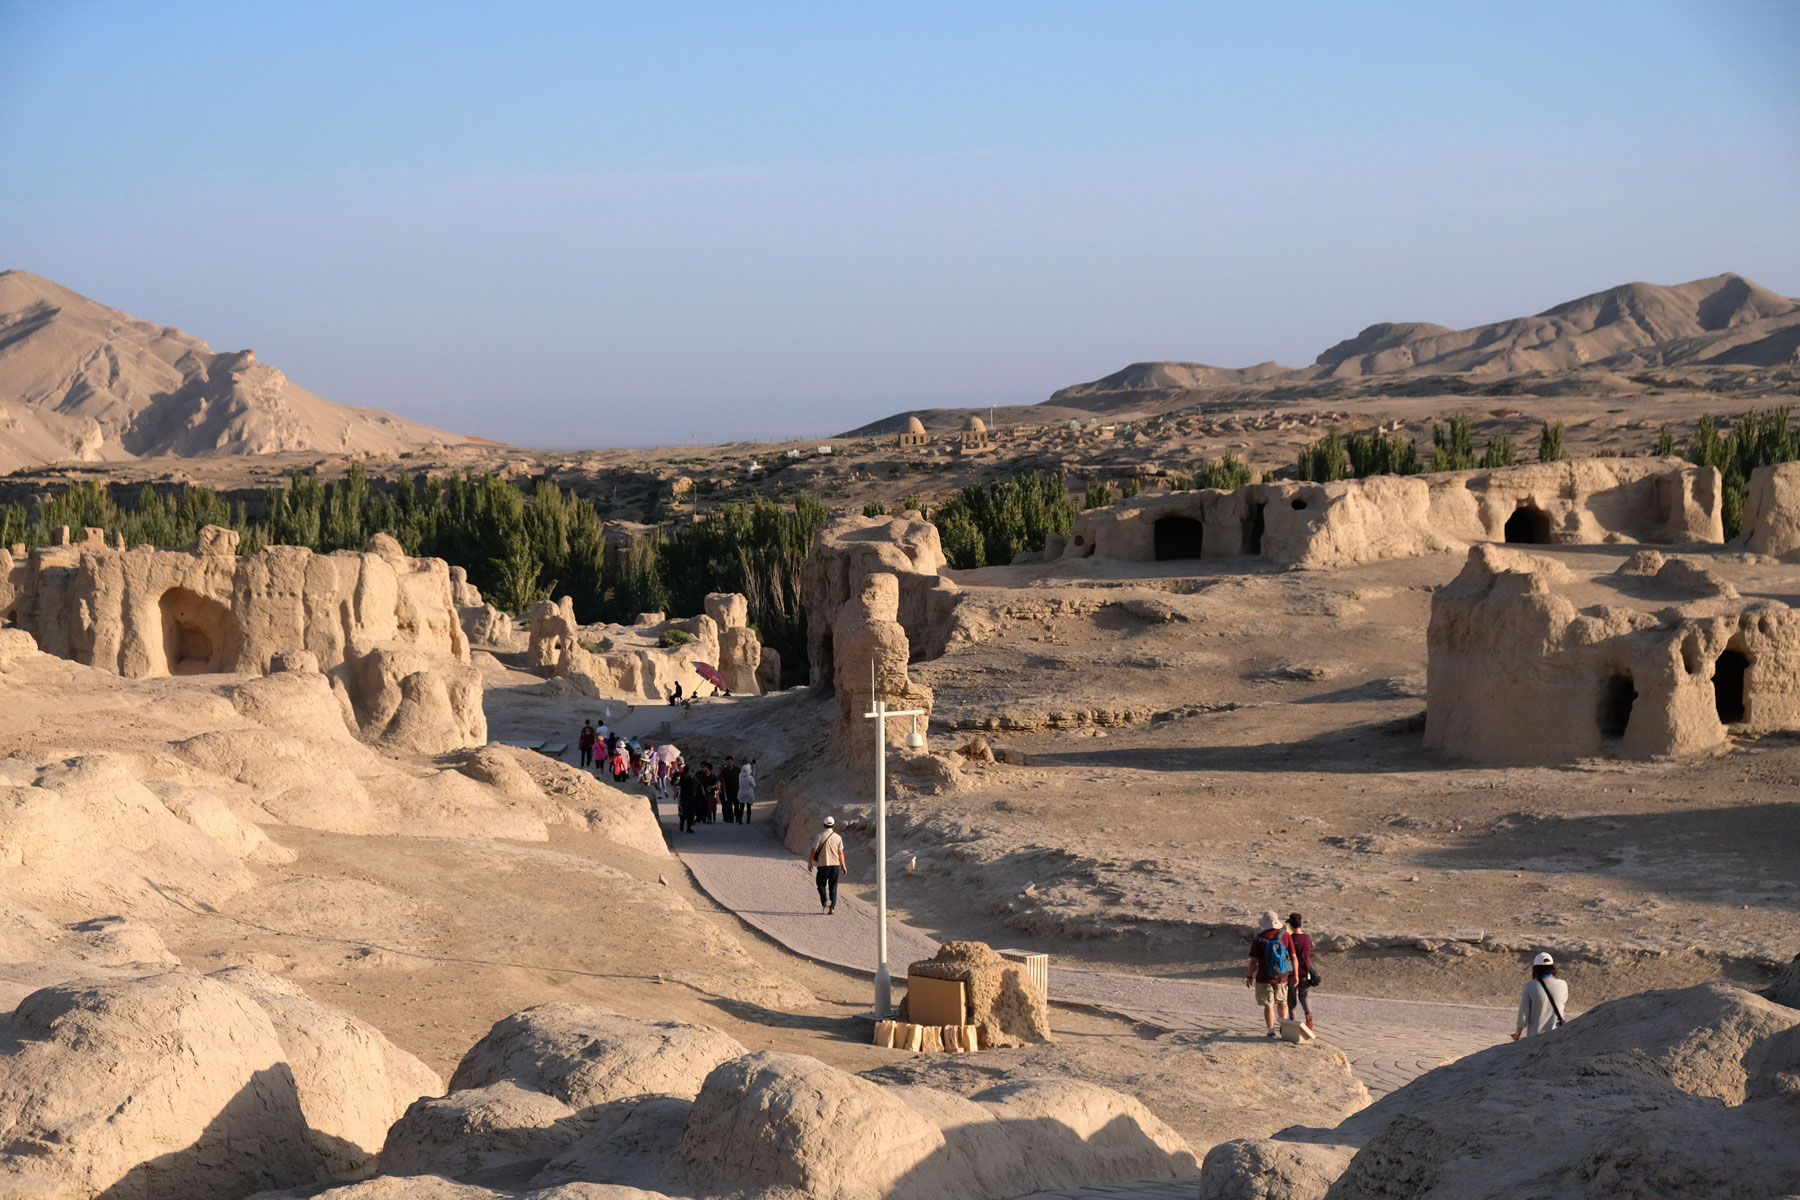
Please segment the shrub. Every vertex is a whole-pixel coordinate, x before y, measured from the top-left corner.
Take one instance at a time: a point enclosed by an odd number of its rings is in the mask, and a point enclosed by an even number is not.
[[[693,634],[677,629],[669,629],[664,632],[659,639],[659,645],[666,648],[676,647],[691,644],[696,640]]]
[[[1082,510],[1111,506],[1115,500],[1112,490],[1105,481],[1096,479],[1087,486],[1081,504]]]

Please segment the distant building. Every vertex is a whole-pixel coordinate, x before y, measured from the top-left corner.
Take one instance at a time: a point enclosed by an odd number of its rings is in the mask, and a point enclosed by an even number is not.
[[[979,417],[972,416],[967,419],[960,435],[959,453],[966,455],[985,452],[991,449],[987,427]]]
[[[916,447],[927,445],[930,441],[930,437],[920,419],[916,416],[908,418],[907,429],[898,435],[898,445],[903,448]]]

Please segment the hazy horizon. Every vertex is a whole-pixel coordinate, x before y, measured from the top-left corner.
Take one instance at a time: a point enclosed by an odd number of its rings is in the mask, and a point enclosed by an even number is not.
[[[1734,271],[1788,296],[1800,291],[1800,82],[1790,67],[1800,5],[1750,1],[1451,12],[1427,5],[1299,6],[1258,13],[1148,4],[1117,10],[1025,5],[939,6],[875,13],[824,6],[640,8],[549,4],[499,10],[413,4],[270,9],[202,4],[0,5],[0,147],[10,168],[0,194],[0,265],[32,271],[146,320],[175,325],[223,350],[249,347],[317,395],[523,446],[667,445],[837,433],[904,408],[1026,404],[1143,359],[1300,365],[1376,320],[1480,325],[1633,280],[1667,284]]]

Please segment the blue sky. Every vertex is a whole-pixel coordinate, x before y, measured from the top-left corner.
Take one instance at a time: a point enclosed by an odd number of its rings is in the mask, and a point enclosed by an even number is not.
[[[0,2],[0,260],[228,349],[248,347],[327,399],[382,407],[463,432],[534,445],[661,444],[833,432],[905,407],[1026,402],[1141,359],[1300,364],[1375,320],[1430,320],[1456,327],[1516,315],[1627,280],[1672,283],[1729,270],[1800,295],[1800,5],[1783,1],[1607,4],[357,4]]]

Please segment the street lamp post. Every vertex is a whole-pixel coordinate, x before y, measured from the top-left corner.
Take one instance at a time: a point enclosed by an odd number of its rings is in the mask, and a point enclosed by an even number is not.
[[[886,783],[886,720],[891,717],[914,717],[914,727],[907,739],[908,748],[923,748],[926,739],[918,729],[917,717],[928,716],[927,710],[888,710],[885,700],[875,695],[875,666],[871,661],[872,710],[863,716],[875,721],[876,753],[875,767],[877,904],[877,963],[875,977],[875,1014],[878,1020],[892,1016],[891,981],[888,959],[887,926]]]

